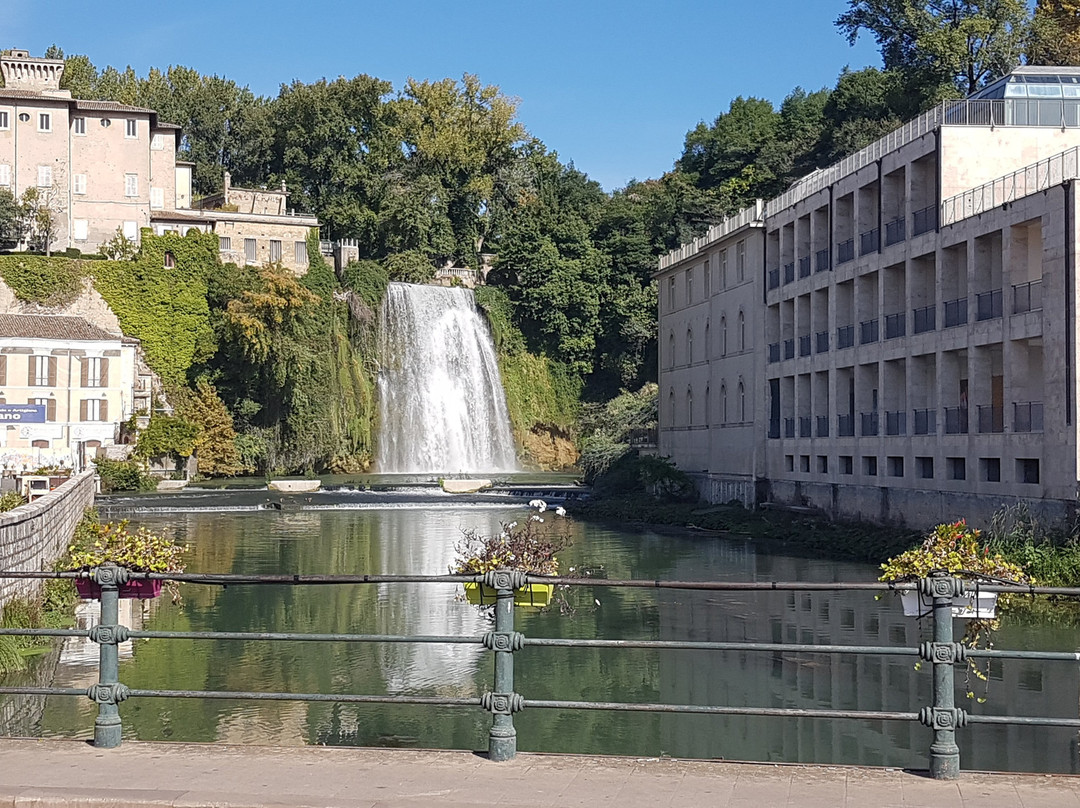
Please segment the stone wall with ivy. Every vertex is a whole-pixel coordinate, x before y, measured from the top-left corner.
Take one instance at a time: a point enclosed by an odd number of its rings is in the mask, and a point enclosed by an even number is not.
[[[0,571],[38,571],[49,568],[67,547],[86,508],[93,506],[95,493],[95,472],[90,470],[73,477],[48,494],[30,503],[0,514]],[[40,581],[33,579],[0,579],[0,606],[15,596],[25,597],[34,594],[40,586]]]

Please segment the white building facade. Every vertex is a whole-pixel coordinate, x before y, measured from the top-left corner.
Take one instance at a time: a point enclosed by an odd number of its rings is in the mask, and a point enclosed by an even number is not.
[[[1078,486],[1077,385],[1076,180],[1080,175],[1080,68],[1023,68],[972,98],[936,107],[875,144],[798,182],[783,195],[714,228],[705,237],[660,259],[660,451],[694,474],[708,500],[726,501],[738,482],[741,501],[811,505],[836,515],[920,526],[960,517],[984,522],[997,507],[1022,500],[1051,519],[1072,515]],[[716,254],[741,232],[755,261],[745,294],[718,283]],[[736,297],[745,303],[753,361],[727,352],[711,326]],[[753,424],[732,428],[713,392],[734,376],[754,394]],[[690,321],[710,331],[695,360],[670,355]],[[698,299],[669,295],[704,273]],[[687,398],[709,402],[693,412],[682,402]]]

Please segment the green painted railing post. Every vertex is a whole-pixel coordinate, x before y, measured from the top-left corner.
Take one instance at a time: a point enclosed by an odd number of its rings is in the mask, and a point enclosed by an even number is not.
[[[510,760],[516,756],[516,731],[513,721],[513,713],[523,708],[523,698],[514,692],[514,651],[522,647],[522,636],[514,631],[514,591],[526,584],[527,578],[524,572],[504,570],[485,572],[484,584],[496,589],[495,620],[495,630],[484,637],[484,644],[495,653],[494,668],[494,691],[482,695],[481,705],[494,715],[489,734],[489,759],[498,762]]]
[[[964,582],[943,572],[936,572],[919,581],[919,591],[924,596],[932,598],[933,608],[933,642],[920,647],[920,656],[933,664],[933,705],[920,711],[920,721],[933,729],[934,739],[931,745],[929,760],[931,773],[934,779],[953,780],[959,778],[960,764],[959,748],[956,743],[956,729],[966,724],[966,712],[955,707],[954,664],[965,659],[964,647],[953,641],[953,599],[964,593]]]
[[[92,578],[101,588],[100,602],[101,608],[99,624],[92,629],[89,638],[100,645],[99,682],[88,689],[87,696],[98,704],[98,714],[95,721],[94,746],[101,748],[115,748],[121,744],[122,724],[117,705],[127,697],[128,689],[118,681],[118,644],[128,638],[128,628],[119,625],[119,587],[129,579],[128,570],[110,563],[93,569],[91,573]]]

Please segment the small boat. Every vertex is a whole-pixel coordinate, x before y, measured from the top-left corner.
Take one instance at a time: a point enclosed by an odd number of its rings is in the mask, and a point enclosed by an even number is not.
[[[272,491],[277,491],[283,493],[289,493],[312,492],[319,490],[321,486],[321,480],[317,479],[305,480],[271,480],[268,484],[268,489]]]

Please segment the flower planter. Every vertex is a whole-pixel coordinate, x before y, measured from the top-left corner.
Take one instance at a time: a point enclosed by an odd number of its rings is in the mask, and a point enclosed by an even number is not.
[[[124,599],[150,599],[158,597],[162,592],[163,580],[135,579],[127,582],[119,587],[119,598]],[[101,586],[89,578],[77,578],[75,584],[79,596],[84,599],[101,599]]]
[[[514,591],[514,605],[524,607],[543,607],[548,605],[553,594],[554,584],[531,583]],[[479,605],[495,605],[497,597],[497,590],[479,583],[468,582],[463,584],[465,589],[466,598],[469,603]]]
[[[954,618],[971,619],[994,619],[996,615],[997,592],[971,592],[953,599],[952,613]],[[905,616],[921,617],[933,613],[933,599],[921,596],[917,591],[905,591],[900,593]]]

